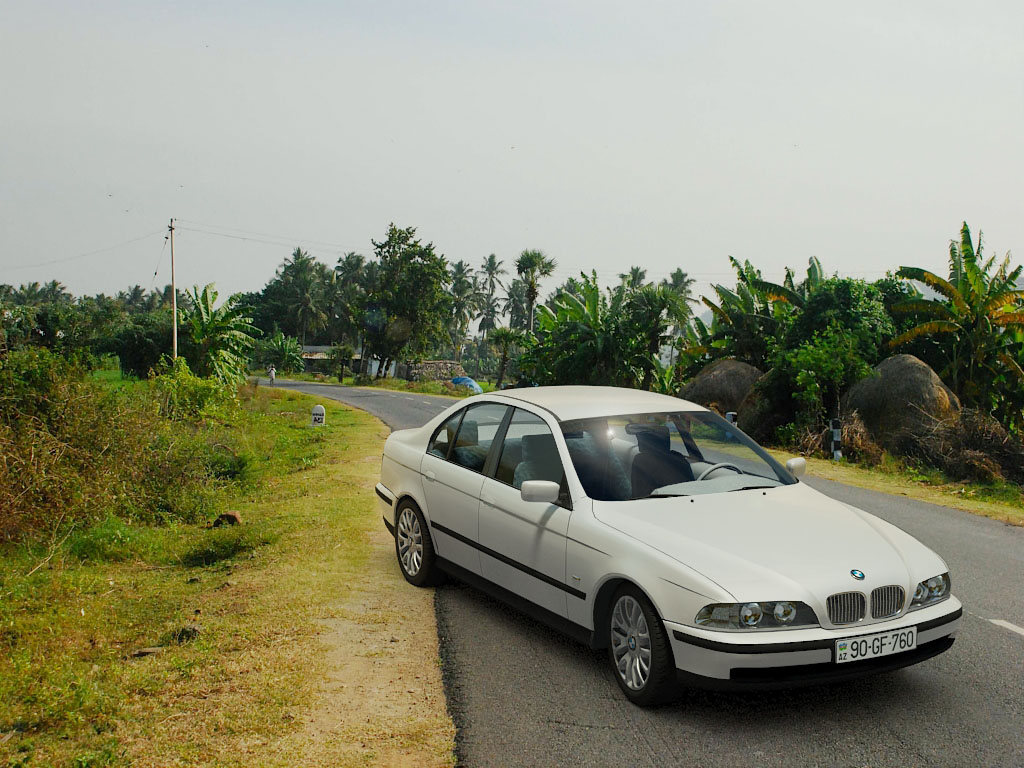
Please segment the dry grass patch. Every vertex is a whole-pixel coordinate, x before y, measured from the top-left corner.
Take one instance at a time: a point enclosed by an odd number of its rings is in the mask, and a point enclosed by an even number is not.
[[[52,558],[28,577],[41,552],[9,548],[0,561],[0,765],[79,766],[124,765],[364,765],[399,757],[409,765],[450,765],[454,733],[441,694],[431,592],[399,587],[373,492],[380,461],[364,460],[379,455],[387,429],[369,415],[329,404],[325,430],[306,427],[313,399],[293,392],[249,392],[245,416],[238,424],[239,438],[265,475],[250,491],[223,504],[241,512],[244,525],[225,529],[130,526],[108,520],[106,529],[74,535],[55,549]],[[402,718],[394,717],[390,677],[357,699],[365,720],[330,720],[324,711],[350,712],[355,702],[339,686],[350,671],[340,663],[352,650],[340,641],[349,626],[358,628],[362,650],[395,655],[355,656],[362,663],[424,666],[435,674],[422,677],[424,695]],[[146,646],[161,650],[139,658],[131,654]],[[181,632],[189,623],[200,626],[196,637]]]

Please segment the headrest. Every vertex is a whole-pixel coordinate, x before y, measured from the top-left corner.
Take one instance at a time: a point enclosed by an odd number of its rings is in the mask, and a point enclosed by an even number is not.
[[[458,434],[457,447],[473,446],[478,444],[478,423],[474,420],[464,418]]]
[[[670,451],[670,435],[668,427],[663,425],[652,425],[636,433],[637,442],[640,452],[660,452],[662,453]]]
[[[560,462],[554,438],[551,434],[535,434],[522,437],[523,454],[522,458],[524,462]]]

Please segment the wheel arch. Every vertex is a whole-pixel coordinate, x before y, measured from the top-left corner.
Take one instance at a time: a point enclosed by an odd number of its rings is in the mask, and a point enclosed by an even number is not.
[[[594,597],[592,647],[596,649],[604,649],[608,647],[609,643],[604,631],[611,609],[611,602],[614,595],[621,586],[628,585],[639,591],[653,608],[660,621],[665,621],[651,595],[633,580],[622,576],[613,576],[602,583]]]

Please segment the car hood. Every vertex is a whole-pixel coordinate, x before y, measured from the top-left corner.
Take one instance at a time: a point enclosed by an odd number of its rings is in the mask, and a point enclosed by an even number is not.
[[[854,590],[867,592],[878,586],[898,584],[909,590],[911,583],[944,570],[941,559],[905,532],[862,511],[836,501],[801,483],[768,489],[624,502],[594,502],[594,515],[601,522],[673,558],[715,582],[739,602],[762,600],[797,600],[820,603],[833,593]],[[865,580],[857,581],[851,574],[852,569],[865,573]]]

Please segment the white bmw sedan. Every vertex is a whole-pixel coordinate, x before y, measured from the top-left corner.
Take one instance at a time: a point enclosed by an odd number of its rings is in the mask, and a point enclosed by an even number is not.
[[[951,646],[962,615],[944,560],[904,531],[863,511],[831,499],[798,481],[805,461],[793,458],[783,467],[730,422],[685,400],[641,391],[598,387],[541,387],[476,396],[457,403],[419,429],[396,431],[386,441],[377,493],[404,577],[417,587],[436,584],[445,572],[479,587],[596,648],[606,648],[618,684],[628,699],[643,706],[669,698],[678,679],[707,686],[750,687],[837,680],[903,667],[939,654]]]

